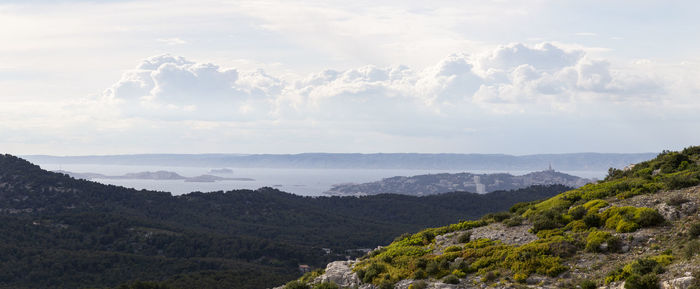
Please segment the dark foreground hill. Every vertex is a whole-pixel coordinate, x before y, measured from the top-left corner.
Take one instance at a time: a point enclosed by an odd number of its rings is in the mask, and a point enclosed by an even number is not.
[[[164,192],[137,190],[74,179],[66,175],[46,171],[22,159],[8,155],[0,155],[0,288],[56,288],[111,287],[137,280],[152,280],[178,288],[265,288],[298,277],[298,264],[307,264],[317,268],[332,260],[345,259],[348,249],[370,248],[387,243],[402,233],[415,231],[424,227],[478,217],[484,214],[505,209],[516,203],[550,197],[568,189],[563,186],[538,186],[511,192],[502,191],[481,195],[465,192],[457,192],[420,198],[401,195],[380,195],[364,197],[303,197],[268,188],[205,193],[198,192],[177,196]]]

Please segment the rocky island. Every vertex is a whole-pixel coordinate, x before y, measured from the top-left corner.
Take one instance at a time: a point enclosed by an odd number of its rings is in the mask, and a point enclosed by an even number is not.
[[[420,196],[437,194],[456,191],[467,191],[481,194],[501,190],[511,190],[523,188],[535,185],[546,185],[559,184],[575,188],[579,187],[594,181],[552,170],[551,168],[547,170],[529,173],[524,175],[516,176],[507,173],[485,174],[461,173],[451,174],[447,173],[420,175],[408,177],[399,176],[383,179],[379,181],[359,184],[341,184],[335,185],[324,194],[336,196],[351,196],[372,195],[386,193],[391,193]]]
[[[230,178],[211,175],[203,175],[192,177],[185,177],[175,172],[167,171],[143,172],[133,173],[129,173],[117,176],[113,176],[96,173],[77,173],[68,171],[58,170],[57,173],[62,173],[78,179],[84,179],[88,180],[99,179],[127,179],[150,180],[183,180],[186,182],[212,182],[229,180],[238,181],[255,181],[251,178]]]

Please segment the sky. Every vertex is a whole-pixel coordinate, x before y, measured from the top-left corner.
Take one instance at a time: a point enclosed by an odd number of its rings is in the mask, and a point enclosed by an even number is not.
[[[0,1],[0,114],[0,153],[68,155],[156,153],[251,153],[354,152],[489,153],[523,154],[589,152],[655,152],[700,144],[700,22],[698,1],[572,1],[561,0],[425,1],[127,1],[113,0],[15,1]]]

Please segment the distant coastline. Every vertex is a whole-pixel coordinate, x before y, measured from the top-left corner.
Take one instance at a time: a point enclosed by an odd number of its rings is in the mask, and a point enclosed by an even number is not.
[[[73,172],[61,170],[57,170],[53,172],[62,173],[78,179],[94,180],[95,179],[121,179],[144,180],[182,180],[186,182],[213,182],[229,180],[236,181],[255,181],[255,179],[249,178],[233,178],[223,177],[205,174],[193,177],[185,177],[175,172],[167,171],[143,172],[133,173],[129,173],[122,175],[114,176],[88,172],[84,173]]]

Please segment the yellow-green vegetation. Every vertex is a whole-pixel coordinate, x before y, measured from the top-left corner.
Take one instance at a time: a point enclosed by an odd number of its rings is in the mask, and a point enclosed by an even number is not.
[[[602,252],[601,245],[604,243],[608,244],[607,251],[612,252],[617,251],[620,240],[609,232],[593,230],[588,235],[586,239],[586,250],[593,252]]]
[[[700,184],[700,147],[692,147],[679,152],[664,152],[655,159],[638,164],[626,170],[611,169],[605,180],[566,192],[544,201],[517,204],[508,212],[485,215],[480,221],[468,221],[439,228],[430,228],[412,235],[405,235],[381,250],[375,251],[358,263],[354,269],[363,281],[377,285],[392,284],[405,278],[422,279],[430,278],[444,282],[455,282],[468,274],[479,274],[486,283],[496,278],[524,283],[532,273],[554,277],[569,269],[562,262],[582,250],[593,252],[617,252],[623,242],[614,233],[632,232],[642,228],[663,224],[664,219],[655,209],[642,207],[615,206],[615,201],[643,194],[648,194]],[[606,278],[606,282],[625,280],[634,288],[641,288],[655,280],[656,274],[674,260],[669,254],[636,260],[612,273]],[[539,239],[523,245],[512,245],[496,240],[470,238],[468,229],[499,222],[507,226],[516,226],[528,219]],[[457,231],[454,237],[458,244],[439,249],[434,236]]]
[[[542,239],[520,246],[507,245],[499,241],[484,239],[471,240],[463,246],[451,246],[446,248],[442,254],[435,254],[431,253],[436,243],[428,243],[425,238],[426,232],[421,232],[394,243],[355,266],[356,271],[363,282],[378,284],[382,282],[396,282],[405,278],[423,279],[429,277],[437,279],[443,278],[443,282],[455,282],[455,277],[461,278],[470,273],[476,273],[486,277],[501,275],[501,272],[516,274],[515,279],[521,278],[523,282],[529,275],[535,273],[544,275],[555,276],[567,270],[561,263],[561,257],[571,253],[571,248],[575,251],[576,246],[574,240],[560,230],[541,231]],[[466,228],[486,225],[485,221],[461,223],[460,227]],[[444,227],[426,231],[445,231]]]
[[[309,272],[305,273],[300,279],[299,277],[299,281],[306,282],[308,282],[307,283],[312,281],[323,274],[326,271],[323,269],[316,269],[316,270]]]
[[[658,288],[658,279],[657,274],[660,274],[664,272],[664,266],[670,265],[674,257],[665,254],[661,255],[638,259],[614,271],[609,273],[605,280],[606,285],[611,282],[626,280],[625,288],[633,289],[634,288]]]

